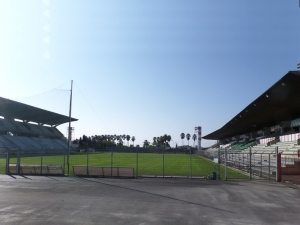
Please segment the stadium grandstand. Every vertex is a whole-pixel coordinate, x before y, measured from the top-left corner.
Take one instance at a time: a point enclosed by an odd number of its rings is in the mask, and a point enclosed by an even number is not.
[[[289,153],[297,151],[300,146],[300,106],[299,102],[300,96],[300,71],[289,71],[289,72],[234,117],[221,128],[203,137],[205,139],[214,140],[218,140],[219,145],[212,146],[215,148],[226,148],[235,151],[241,151],[249,148],[255,146],[254,149],[258,151],[270,151],[267,149],[274,149],[273,146],[278,146],[281,152]]]
[[[300,154],[300,106],[299,102],[300,96],[300,71],[290,71],[245,108],[219,129],[203,137],[204,139],[217,140],[216,144],[199,153],[207,158],[214,159],[218,158],[224,162],[226,156],[227,163],[235,168],[239,165],[256,167],[261,177],[263,173],[268,175],[273,174],[276,166],[276,152],[281,153],[281,164],[284,171],[285,175],[300,175],[299,152]],[[249,161],[249,157],[253,158]]]
[[[69,122],[70,118],[66,116],[35,107],[0,97],[0,153],[13,150],[24,152],[37,152],[44,151],[42,152],[57,151],[66,151],[68,148],[67,139],[56,127],[64,123]],[[74,118],[71,118],[71,121],[78,121]]]

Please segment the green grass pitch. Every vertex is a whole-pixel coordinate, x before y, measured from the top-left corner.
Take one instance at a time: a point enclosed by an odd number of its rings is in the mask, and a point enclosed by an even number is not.
[[[161,154],[139,153],[138,155],[134,153],[89,153],[88,158],[86,153],[70,154],[70,173],[73,174],[73,165],[82,165],[97,166],[129,167],[133,167],[136,175],[150,175],[163,176],[163,166],[164,168],[164,176],[190,176],[192,170],[192,176],[206,176],[214,172],[219,173],[215,163],[209,160],[196,155],[180,154]],[[67,165],[66,158],[62,155],[44,155],[42,158],[42,165]],[[21,164],[26,165],[41,165],[41,155],[32,155],[30,156],[21,157]],[[237,171],[227,168],[227,178],[237,178],[248,179],[247,175],[242,174]],[[5,174],[5,156],[0,157],[0,173]],[[224,179],[224,167],[221,165],[220,179]],[[16,163],[16,157],[10,157],[10,163]],[[67,172],[66,168],[65,172]]]

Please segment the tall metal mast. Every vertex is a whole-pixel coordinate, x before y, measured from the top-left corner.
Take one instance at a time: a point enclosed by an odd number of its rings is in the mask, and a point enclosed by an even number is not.
[[[68,175],[71,175],[69,174],[70,164],[70,153],[71,137],[71,119],[72,103],[72,94],[73,84],[73,80],[71,80],[71,88],[70,99],[69,114],[69,120],[68,135],[68,147],[67,162],[68,171]]]

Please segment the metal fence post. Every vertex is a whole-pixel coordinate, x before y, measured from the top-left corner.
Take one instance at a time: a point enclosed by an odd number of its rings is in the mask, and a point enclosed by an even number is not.
[[[269,166],[269,180],[270,178],[271,172],[271,168],[270,157],[271,153],[270,152],[268,157],[270,158],[268,158]]]
[[[40,169],[40,173],[42,176],[42,172],[43,160],[43,152],[41,152],[41,156]]]
[[[111,147],[111,178],[112,178],[113,164],[113,150]]]
[[[65,176],[65,155],[66,155],[64,151],[63,156],[63,173]]]
[[[227,153],[227,148],[225,148],[225,180],[227,180],[227,159],[228,161],[227,156],[228,158]]]
[[[242,166],[243,170],[245,168],[244,159],[244,152],[242,156],[243,157],[243,161]]]
[[[262,152],[261,154],[261,166],[260,177],[262,177],[262,165],[263,167],[262,160]]]
[[[279,157],[278,148],[278,147],[277,145],[275,149],[276,157],[276,181],[279,181],[280,176],[279,171],[282,169],[278,167],[281,166],[281,161],[280,163],[279,165],[279,159],[280,157],[280,161],[281,160],[281,156]]]
[[[190,179],[192,179],[192,157],[191,159],[192,151],[190,147]]]
[[[242,170],[241,169],[240,161],[241,163],[240,153],[238,153],[238,158],[236,158],[235,160],[236,162],[236,159],[238,159],[238,170]]]
[[[162,173],[163,177],[164,179],[164,159],[165,149],[163,147],[163,169],[162,167],[163,170],[162,172],[163,174]]]
[[[86,164],[87,162],[87,168],[86,166],[87,170],[86,172],[88,177],[89,173],[89,149],[87,149],[87,159],[85,160],[87,160]]]
[[[17,154],[17,174],[20,175],[20,151],[18,151]]]
[[[249,178],[251,181],[252,177],[252,151],[250,146],[249,153]]]
[[[220,148],[218,148],[218,180],[220,180],[220,169],[221,161],[220,152]]]
[[[8,176],[9,172],[10,174],[9,167],[10,153],[9,150],[7,150],[6,155],[6,173]]]
[[[68,150],[67,155],[67,171],[69,177],[70,175],[70,153]]]
[[[138,148],[136,148],[136,178],[138,178]]]

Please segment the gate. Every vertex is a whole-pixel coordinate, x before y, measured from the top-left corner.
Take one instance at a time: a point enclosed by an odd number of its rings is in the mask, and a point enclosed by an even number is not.
[[[277,167],[277,157],[276,148],[271,152],[251,152],[251,147],[249,150],[237,151],[225,149],[216,149],[212,151],[203,152],[201,155],[211,160],[219,162],[219,169],[220,179],[276,179]]]
[[[270,179],[275,179],[276,177],[276,170],[277,166],[276,159],[276,154],[270,153],[251,153],[239,152],[241,153],[228,152],[228,157],[227,166],[243,173],[249,177],[249,179],[263,178]],[[226,178],[232,178],[229,173]]]

